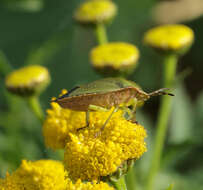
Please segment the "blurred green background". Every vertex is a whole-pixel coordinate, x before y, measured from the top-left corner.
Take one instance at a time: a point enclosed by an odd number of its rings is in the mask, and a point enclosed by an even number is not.
[[[72,18],[73,10],[83,1],[75,0],[0,0],[0,61],[7,61],[14,68],[18,68],[28,64],[41,64],[45,66],[49,69],[51,75],[52,81],[47,90],[41,95],[40,100],[44,110],[50,107],[50,98],[59,94],[60,90],[64,88],[69,89],[73,87],[77,84],[85,83],[102,77],[94,72],[89,63],[88,57],[90,49],[97,44],[93,31],[89,29],[85,29],[75,24]],[[180,59],[178,66],[178,73],[176,81],[173,109],[170,119],[170,124],[162,162],[160,171],[156,181],[156,189],[165,189],[169,184],[174,183],[174,189],[188,189],[203,190],[203,184],[203,84],[203,56],[202,52],[203,46],[203,17],[199,16],[192,19],[182,19],[181,21],[192,28],[195,33],[195,42],[189,53]],[[58,158],[58,154],[48,150],[44,147],[40,123],[29,109],[24,101],[20,98],[9,94],[6,90],[4,84],[4,79],[7,69],[0,64],[0,177],[4,176],[6,172],[14,170],[20,163],[21,159],[27,159],[34,160],[44,158]],[[139,65],[133,74],[129,79],[136,81],[144,90],[148,92],[161,87],[162,68],[161,59],[155,52],[142,44],[143,35],[146,30],[160,23],[156,20],[152,13],[153,8],[162,1],[152,0],[115,0],[119,9],[119,13],[111,25],[107,28],[110,41],[125,41],[137,45],[140,50],[141,54]],[[148,131],[148,151],[140,160],[136,162],[135,172],[137,177],[138,189],[142,189],[148,170],[148,165],[152,150],[151,147],[159,102],[159,97],[152,99],[146,103],[144,107],[138,111],[137,120],[146,127]],[[173,10],[168,9],[165,13],[170,19],[170,14],[173,15]]]

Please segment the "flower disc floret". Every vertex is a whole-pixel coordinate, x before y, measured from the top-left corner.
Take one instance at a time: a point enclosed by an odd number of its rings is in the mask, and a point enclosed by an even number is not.
[[[67,176],[67,172],[65,171],[62,163],[58,161],[48,160],[41,160],[33,162],[29,161],[23,160],[21,166],[12,174],[7,174],[6,178],[0,183],[0,189],[5,190],[21,190],[25,189],[30,190],[65,190],[67,186],[67,182],[66,178]]]
[[[85,126],[86,125],[85,118],[85,112],[80,112],[74,111],[60,107],[57,103],[53,102],[51,104],[52,108],[47,110],[47,116],[45,121],[43,125],[43,134],[46,146],[55,150],[65,148],[65,145],[69,138],[69,132],[73,132],[77,131],[77,129]]]
[[[146,145],[144,139],[146,136],[146,132],[144,128],[140,125],[131,122],[126,120],[123,116],[123,112],[121,111],[116,112],[110,120],[105,127],[103,131],[100,131],[104,123],[109,116],[110,112],[92,112],[90,116],[90,124],[88,128],[81,130],[76,133],[69,133],[70,139],[67,143],[65,148],[64,161],[65,168],[69,171],[69,177],[75,180],[79,178],[82,180],[97,180],[101,177],[110,175],[117,171],[118,168],[126,161],[130,159],[138,159],[146,150]]]
[[[82,24],[94,24],[107,22],[113,18],[116,14],[117,12],[117,8],[115,4],[112,1],[108,0],[90,0],[81,4],[77,9],[74,16],[75,19]]]
[[[30,65],[32,66],[27,66],[16,70],[12,72],[6,77],[6,81],[5,81],[7,89],[13,93],[20,95],[24,95],[26,96],[33,95],[33,94],[41,92],[49,83],[50,81],[50,76],[48,71],[45,67],[38,65]]]
[[[94,68],[99,71],[105,73],[109,74],[108,73],[111,72],[110,74],[115,73],[119,74],[122,73],[131,73],[135,67],[137,62],[139,58],[139,51],[136,46],[133,45],[128,43],[120,42],[111,42],[113,43],[109,43],[101,45],[100,45],[92,49],[90,53],[90,60],[93,67]]]
[[[186,49],[190,47],[194,40],[194,34],[191,28],[188,27],[184,25],[178,24],[172,24],[170,25],[164,25],[153,28],[146,32],[144,36],[144,42],[148,45],[154,48],[165,51],[170,51],[175,52],[180,51],[184,49]]]
[[[77,180],[77,182],[76,183],[72,183],[71,181],[69,182],[66,190],[114,190],[114,188],[109,186],[108,184],[101,181],[98,184],[98,181],[89,182],[85,183],[81,182],[81,180]]]

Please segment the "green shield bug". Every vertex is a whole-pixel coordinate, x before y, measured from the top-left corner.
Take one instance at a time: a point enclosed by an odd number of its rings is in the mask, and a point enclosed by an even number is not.
[[[63,95],[54,101],[58,103],[61,107],[70,109],[78,111],[82,111],[86,112],[86,117],[87,127],[89,124],[89,111],[104,111],[114,106],[114,109],[104,124],[101,130],[103,130],[105,126],[115,112],[120,108],[122,108],[132,115],[136,109],[136,105],[149,99],[150,97],[160,95],[168,95],[173,96],[173,94],[164,92],[169,89],[163,88],[150,93],[147,93],[140,89],[136,83],[122,78],[105,78],[103,79],[97,80],[90,83],[78,86],[72,89],[67,93]],[[127,109],[128,106],[132,106],[132,110]]]

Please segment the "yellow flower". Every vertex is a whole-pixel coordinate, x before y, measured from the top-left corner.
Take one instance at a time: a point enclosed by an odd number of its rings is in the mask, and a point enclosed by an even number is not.
[[[43,125],[43,134],[45,141],[46,146],[55,150],[55,149],[59,149],[64,148],[66,143],[69,138],[69,132],[71,132],[75,131],[79,128],[83,127],[86,125],[85,118],[85,112],[80,112],[74,111],[60,107],[57,103],[53,102],[51,103],[52,109],[47,110],[47,116],[45,121]]]
[[[61,162],[57,161],[49,160],[41,160],[33,162],[23,160],[21,166],[14,172],[11,175],[7,173],[7,174],[5,179],[0,179],[0,190],[112,190],[115,188],[110,187],[107,183],[94,181],[93,182],[83,183],[79,180],[75,183],[72,182],[68,176]]]
[[[191,28],[188,27],[184,25],[176,24],[172,24],[174,25],[164,25],[153,28],[148,31],[144,36],[144,42],[148,45],[159,50],[176,52],[179,51],[181,51],[190,47],[194,40],[194,34]]]
[[[65,171],[62,163],[58,161],[50,160],[41,160],[33,162],[29,161],[23,160],[21,166],[12,174],[7,174],[7,175],[5,179],[0,181],[0,189],[3,190],[22,190],[26,189],[27,190],[65,190],[67,186],[67,182],[68,182],[66,178],[67,176],[67,172]]]
[[[69,182],[66,190],[114,190],[114,188],[109,186],[107,183],[102,182],[102,181],[98,183],[97,181],[90,182],[86,183],[82,183],[81,180],[77,180],[77,182],[75,184],[71,182]]]
[[[110,20],[115,16],[117,12],[117,8],[115,4],[112,1],[108,0],[90,0],[81,4],[76,11],[74,17],[76,20],[82,24],[91,24],[102,23],[106,22]]]
[[[92,49],[90,55],[90,60],[92,65],[96,70],[105,74],[115,75],[119,75],[122,73],[126,73],[128,74],[132,72],[135,67],[139,57],[139,50],[133,45],[128,43],[120,42],[111,42],[113,43],[103,44],[105,45],[100,45]]]
[[[27,66],[16,70],[12,72],[7,76],[5,81],[7,89],[13,93],[20,95],[24,95],[27,96],[35,94],[40,92],[49,84],[50,80],[50,76],[48,71],[45,67],[37,65],[30,65],[32,66]]]
[[[110,175],[116,171],[124,162],[130,159],[138,159],[146,150],[146,145],[144,139],[146,136],[146,132],[144,128],[140,125],[127,121],[123,116],[123,112],[120,110],[114,114],[110,120],[105,127],[103,131],[100,130],[112,110],[108,112],[91,112],[90,117],[90,124],[88,128],[80,130],[76,133],[69,133],[70,138],[65,147],[64,162],[65,167],[69,172],[69,177],[74,180],[79,178],[82,180],[97,180],[101,177]],[[97,136],[98,132],[101,132],[101,134]],[[82,123],[81,127],[84,125]]]

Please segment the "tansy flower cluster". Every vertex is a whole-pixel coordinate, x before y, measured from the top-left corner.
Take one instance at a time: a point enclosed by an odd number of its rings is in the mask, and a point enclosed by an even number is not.
[[[82,183],[81,179],[76,181],[78,182],[74,183],[68,178],[68,175],[64,168],[63,164],[61,162],[52,160],[41,160],[33,162],[29,161],[23,160],[20,167],[14,172],[11,175],[7,173],[6,178],[4,179],[0,179],[0,190],[111,190],[115,189],[111,187],[106,183],[102,182],[99,183],[95,181],[86,183]]]
[[[7,89],[13,93],[23,96],[32,96],[39,93],[49,84],[50,80],[50,76],[48,71],[45,67],[38,65],[30,65],[32,66],[27,66],[16,70],[10,73],[6,78],[5,82]]]
[[[66,142],[70,139],[69,134],[71,132],[76,132],[76,130],[86,125],[85,118],[85,112],[81,112],[73,111],[68,109],[64,109],[57,104],[58,103],[53,102],[52,104],[51,102],[52,109],[48,109],[47,112],[47,116],[45,121],[43,125],[43,133],[46,146],[55,150],[57,149],[61,149],[65,148]]]
[[[105,112],[91,112],[90,117],[90,122],[89,127],[81,130],[76,130],[85,126],[85,116],[84,112],[78,112],[62,108],[56,103],[52,103],[52,109],[48,110],[48,115],[43,127],[43,132],[45,139],[46,145],[54,149],[61,148],[65,148],[64,161],[65,167],[69,173],[69,177],[75,180],[79,179],[84,180],[91,180],[93,179],[98,180],[100,177],[110,175],[115,172],[124,162],[130,159],[138,159],[146,150],[146,146],[144,139],[146,136],[146,131],[141,125],[127,121],[123,116],[123,111],[120,110],[114,114],[109,122],[108,122],[103,131],[101,129],[112,110]]]
[[[188,27],[184,25],[177,24],[175,25],[165,25],[153,28],[146,32],[145,36],[144,37],[144,42],[148,45],[156,49],[164,51],[175,52],[179,51],[180,52],[186,48],[186,49],[190,47],[194,40],[194,34],[191,28]]]
[[[50,160],[41,160],[33,162],[29,161],[23,160],[20,167],[14,172],[11,174],[7,174],[5,179],[2,179],[0,183],[0,189],[3,190],[21,190],[25,189],[30,190],[49,190],[53,189],[58,190],[65,190],[67,183],[66,176],[67,178],[67,173],[64,169],[64,167],[62,163],[58,161]]]
[[[103,23],[108,21],[113,18],[116,14],[117,12],[117,8],[116,6],[112,1],[108,0],[88,0],[80,5],[76,10],[74,17],[76,20],[82,24],[90,24]]]
[[[90,61],[94,69],[103,74],[112,75],[110,76],[116,75],[129,74],[133,72],[137,64],[136,64],[139,57],[139,51],[136,46],[133,45],[128,43],[120,42],[113,42],[101,45],[100,45],[92,49],[90,53]]]

